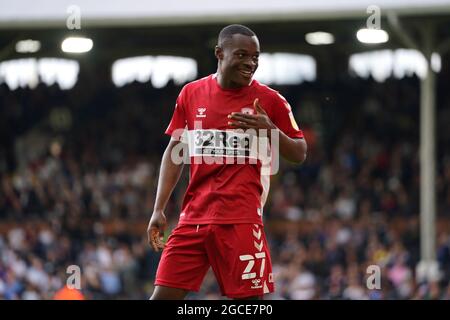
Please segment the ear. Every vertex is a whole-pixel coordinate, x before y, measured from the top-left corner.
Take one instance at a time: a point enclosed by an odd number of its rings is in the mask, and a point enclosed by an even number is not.
[[[223,49],[220,47],[216,45],[215,48],[215,55],[218,60],[222,60],[223,58]]]

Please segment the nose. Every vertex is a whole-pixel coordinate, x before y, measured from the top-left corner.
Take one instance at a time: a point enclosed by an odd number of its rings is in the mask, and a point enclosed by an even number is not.
[[[253,60],[255,59],[250,58],[246,60],[245,59],[244,65],[248,68],[252,70],[254,70],[257,66],[257,62]]]

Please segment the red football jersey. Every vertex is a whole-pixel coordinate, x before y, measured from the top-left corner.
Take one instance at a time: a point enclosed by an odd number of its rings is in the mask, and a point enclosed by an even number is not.
[[[289,103],[277,92],[253,79],[249,86],[235,89],[222,89],[218,83],[214,74],[185,85],[178,96],[174,113],[166,133],[177,139],[181,139],[179,132],[184,129],[189,143],[190,167],[190,180],[183,201],[179,224],[224,224],[245,223],[262,224],[262,213],[269,189],[270,175],[261,174],[262,162],[258,160],[251,161],[253,144],[249,135],[242,133],[228,125],[228,115],[233,112],[256,113],[253,106],[254,99],[258,98],[260,105],[278,128],[291,138],[303,138],[303,134],[296,124]],[[215,164],[207,160],[213,158],[226,160]],[[245,158],[244,162],[237,162],[238,158]],[[236,159],[233,164],[229,163],[230,158]]]

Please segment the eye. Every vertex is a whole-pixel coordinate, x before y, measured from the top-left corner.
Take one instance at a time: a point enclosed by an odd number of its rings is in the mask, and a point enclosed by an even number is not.
[[[238,53],[237,55],[239,59],[240,58],[241,59],[245,57],[246,56],[242,53]]]

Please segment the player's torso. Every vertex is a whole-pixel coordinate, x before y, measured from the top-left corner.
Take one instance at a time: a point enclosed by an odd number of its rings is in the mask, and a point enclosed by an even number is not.
[[[254,139],[251,135],[240,130],[236,130],[228,124],[231,120],[227,117],[233,112],[240,112],[250,114],[254,114],[253,102],[256,96],[256,91],[254,86],[243,88],[236,90],[222,90],[217,84],[216,79],[209,77],[199,83],[193,88],[189,94],[189,98],[185,104],[186,120],[187,123],[190,155],[193,157],[204,156],[249,158],[251,155],[251,144]]]
[[[228,124],[229,120],[228,116],[233,112],[241,112],[254,114],[253,102],[256,96],[256,91],[254,87],[245,88],[241,90],[232,91],[234,90],[227,91],[218,89],[215,78],[208,78],[203,85],[195,87],[190,94],[185,108],[188,131],[201,127],[203,129],[216,129],[221,130],[232,129]]]
[[[227,116],[234,112],[254,113],[253,102],[257,95],[257,91],[252,87],[234,91],[221,90],[213,78],[209,77],[190,89],[184,102],[189,149],[191,158],[190,175],[190,183],[187,190],[181,220],[201,222],[205,221],[222,223],[231,222],[261,223],[260,211],[261,207],[260,196],[262,192],[262,186],[260,180],[260,164],[257,160],[257,152],[251,153],[253,145],[250,135],[242,131],[238,132],[227,123],[231,120]],[[203,220],[205,217],[212,220]]]

